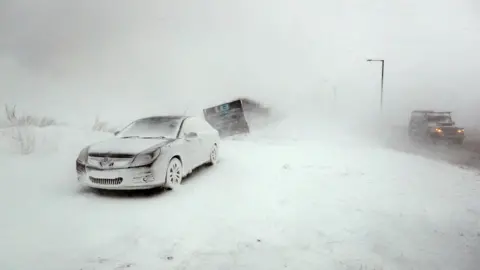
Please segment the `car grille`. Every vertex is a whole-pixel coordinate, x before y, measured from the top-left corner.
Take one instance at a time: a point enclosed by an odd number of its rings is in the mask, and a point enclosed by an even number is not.
[[[91,167],[101,170],[108,170],[122,168],[128,167],[128,166],[132,160],[131,158],[108,158],[105,164],[104,158],[96,157],[89,157],[88,162],[88,166]]]
[[[444,136],[445,135],[457,135],[458,133],[456,128],[452,129],[453,128],[442,128]]]
[[[76,164],[76,169],[77,173],[81,174],[86,173],[86,167],[83,163],[82,165],[77,159]]]
[[[122,183],[123,179],[123,178],[120,177],[111,179],[105,178],[99,178],[91,177],[91,176],[89,177],[92,183],[102,185],[119,185]]]
[[[107,157],[112,158],[116,158],[125,159],[132,158],[136,155],[130,154],[112,153],[100,153],[93,152],[89,153],[89,156],[92,157],[102,158]]]

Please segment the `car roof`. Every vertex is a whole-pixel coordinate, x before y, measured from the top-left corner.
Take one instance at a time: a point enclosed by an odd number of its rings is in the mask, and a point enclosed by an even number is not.
[[[140,120],[157,119],[170,119],[175,120],[175,119],[179,120],[183,120],[192,116],[178,115],[158,115],[156,116],[151,116],[137,119],[137,121]]]
[[[447,111],[435,111],[430,114],[450,114],[453,112]]]
[[[442,111],[424,110],[415,110],[410,114],[415,115],[421,114],[424,115],[449,115],[453,112],[447,111]]]
[[[431,113],[435,111],[432,110],[413,110],[412,113]]]

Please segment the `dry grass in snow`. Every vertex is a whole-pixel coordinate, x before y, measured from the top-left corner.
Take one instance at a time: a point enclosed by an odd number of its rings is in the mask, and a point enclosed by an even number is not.
[[[25,155],[34,152],[36,144],[35,127],[44,127],[56,125],[58,124],[54,119],[46,117],[37,117],[29,115],[20,115],[18,114],[15,106],[11,107],[5,105],[6,120],[7,120],[5,128],[10,128],[10,132],[5,132],[4,135],[8,134],[13,141],[17,144],[20,150],[20,153]]]
[[[48,117],[37,117],[29,115],[18,115],[17,113],[16,106],[10,107],[7,105],[5,105],[5,111],[8,122],[7,124],[10,126],[30,126],[43,127],[55,125],[59,124],[53,119]]]
[[[118,130],[118,128],[110,126],[106,121],[101,121],[99,117],[97,116],[95,120],[93,127],[92,125],[92,130],[95,131],[106,132],[113,133]]]

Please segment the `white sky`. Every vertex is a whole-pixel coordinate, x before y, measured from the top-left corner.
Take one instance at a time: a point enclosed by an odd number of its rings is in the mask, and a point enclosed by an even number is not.
[[[404,121],[410,110],[427,108],[455,110],[461,121],[480,124],[478,104],[480,99],[480,3],[475,0],[354,0],[186,0],[168,1],[86,0],[80,1],[58,0],[3,0],[0,4],[0,101],[16,105],[26,111],[58,116],[63,119],[92,119],[97,114],[109,120],[124,114],[176,113],[184,111],[186,107],[195,110],[239,95],[253,97],[277,106],[298,105],[315,102],[323,106],[332,106],[332,86],[337,88],[337,106],[366,112],[378,110],[380,78],[380,63],[365,63],[366,57],[386,59],[384,109],[393,119]]]

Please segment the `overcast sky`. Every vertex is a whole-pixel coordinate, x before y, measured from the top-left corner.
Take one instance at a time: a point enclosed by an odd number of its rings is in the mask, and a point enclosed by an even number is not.
[[[466,121],[480,121],[466,116],[480,114],[477,109],[480,99],[480,5],[477,0],[327,0],[184,0],[170,1],[84,0],[80,1],[58,0],[2,0],[0,5],[0,100],[36,113],[61,114],[67,118],[99,115],[108,118],[128,112],[135,114],[182,112],[187,108],[197,109],[238,96],[251,96],[276,106],[317,102],[322,106],[333,106],[333,87],[337,87],[337,106],[378,111],[380,76],[380,63],[366,63],[366,57],[386,59],[385,84],[385,111],[401,117],[412,108],[454,109]]]

